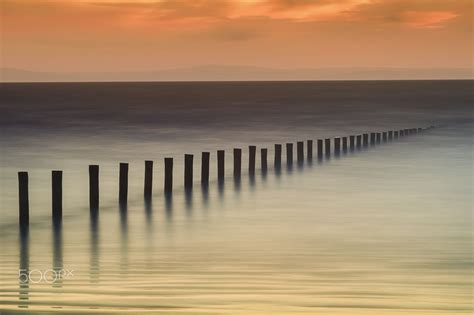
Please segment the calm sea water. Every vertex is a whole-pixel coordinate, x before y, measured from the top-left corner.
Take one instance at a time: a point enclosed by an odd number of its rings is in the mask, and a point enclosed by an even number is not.
[[[56,84],[5,84],[1,85],[0,272],[0,314],[28,312],[36,313],[215,314],[468,314],[472,312],[472,286],[473,104],[472,81],[407,81],[401,82],[118,83]],[[277,172],[273,170],[273,144],[430,125],[438,126],[428,132],[321,162],[314,160]],[[27,233],[18,229],[17,171],[30,172],[30,227]],[[51,172],[54,168],[64,170],[64,205],[62,226],[53,226],[51,219]],[[88,205],[88,164],[100,164],[100,215],[91,217]],[[247,177],[247,145],[269,148],[269,171]],[[125,208],[118,205],[118,162],[130,162],[129,202]],[[166,199],[163,193],[163,157],[175,157],[174,195]],[[195,184],[192,193],[183,192],[183,154],[195,154]],[[153,202],[143,201],[144,161],[155,160]],[[211,151],[211,183],[208,191],[199,186],[200,152]],[[237,147],[243,149],[243,175],[240,182],[232,181],[232,149]],[[226,150],[226,178],[223,186],[216,183],[216,153],[218,149]],[[32,272],[29,281],[22,281],[18,270]],[[65,269],[63,278],[52,282],[53,273]]]

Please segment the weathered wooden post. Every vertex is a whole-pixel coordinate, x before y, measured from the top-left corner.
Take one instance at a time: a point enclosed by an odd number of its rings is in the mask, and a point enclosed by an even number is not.
[[[369,134],[365,133],[361,136],[363,136],[363,147],[368,147],[369,145]]]
[[[381,143],[381,137],[382,135],[379,131],[376,135],[376,143],[379,144]]]
[[[354,135],[350,135],[349,138],[349,146],[351,151],[353,151],[355,148],[355,137]]]
[[[318,159],[322,159],[323,155],[323,141],[322,139],[318,139],[317,142],[317,153]]]
[[[266,148],[261,148],[261,168],[262,172],[266,172],[268,167],[267,161],[267,157],[268,151]]]
[[[125,203],[127,202],[128,194],[128,173],[129,167],[128,163],[120,163],[119,166],[120,166],[119,173],[119,202],[121,203]]]
[[[383,142],[387,142],[388,138],[388,133],[387,132],[383,132],[382,134],[382,138]]]
[[[293,143],[287,143],[286,146],[286,159],[287,165],[291,165],[293,162]]]
[[[418,133],[423,131],[423,129],[421,128],[419,128],[417,129]]]
[[[241,176],[241,160],[242,150],[239,148],[235,148],[233,149],[234,163],[234,169],[233,173],[235,178],[240,178]]]
[[[307,158],[308,160],[312,160],[313,156],[313,140],[307,140]]]
[[[330,157],[331,153],[331,139],[327,138],[326,140],[325,138],[325,153],[327,158]]]
[[[344,153],[346,153],[348,149],[348,138],[346,137],[342,137],[342,149]]]
[[[282,149],[282,145],[280,144],[275,144],[274,149],[274,166],[276,169],[281,168],[281,163]]]
[[[338,156],[340,155],[341,143],[341,139],[339,137],[335,137],[334,140],[334,147],[335,155]]]
[[[193,183],[193,155],[191,154],[185,154],[184,157],[184,186],[186,190],[192,189]]]
[[[144,197],[147,201],[152,199],[152,192],[153,172],[153,161],[149,160],[145,160],[145,167],[144,186]]]
[[[209,182],[210,159],[210,152],[202,152],[201,163],[201,184],[205,186],[207,186]]]
[[[356,138],[356,143],[357,149],[361,149],[362,145],[362,135],[357,135]]]
[[[62,171],[60,170],[53,170],[52,173],[52,214],[53,220],[54,222],[58,222],[62,220]]]
[[[375,145],[376,141],[376,133],[372,132],[371,134],[370,132],[370,144],[371,146]]]
[[[399,131],[397,130],[395,131],[394,132],[394,139],[398,139],[399,137]]]
[[[19,192],[19,223],[20,227],[27,227],[29,224],[29,185],[28,181],[29,181],[27,172],[18,172]]]
[[[223,150],[218,150],[217,153],[217,159],[218,177],[218,181],[222,181],[224,180],[225,172],[225,151]]]
[[[388,140],[391,141],[393,140],[393,131],[389,131],[388,134]]]
[[[256,146],[252,145],[250,146],[249,147],[249,161],[248,170],[250,175],[251,175],[255,174],[256,158]]]
[[[89,165],[89,199],[90,209],[93,210],[98,210],[99,204],[99,165]]]
[[[297,162],[300,164],[304,162],[304,142],[302,141],[298,141],[297,144]]]
[[[169,194],[172,193],[173,189],[173,158],[164,158],[165,169],[164,180],[164,190],[165,194]]]

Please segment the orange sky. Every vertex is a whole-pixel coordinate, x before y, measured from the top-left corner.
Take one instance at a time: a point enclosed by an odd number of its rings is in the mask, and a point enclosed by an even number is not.
[[[453,67],[468,68],[472,66],[472,33],[473,11],[471,0],[1,0],[2,30],[2,67],[10,67],[39,71],[98,71],[155,70],[206,65],[240,65],[282,68],[359,67]]]

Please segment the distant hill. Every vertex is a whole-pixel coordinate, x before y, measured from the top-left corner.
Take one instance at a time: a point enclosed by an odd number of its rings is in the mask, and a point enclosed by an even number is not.
[[[211,65],[197,67],[152,71],[104,72],[40,72],[9,68],[0,68],[0,82],[72,82],[95,81],[251,81],[274,80],[410,80],[433,79],[473,79],[474,77],[472,69],[445,68],[433,69],[421,68],[417,69],[411,68],[330,68],[308,69],[279,69],[245,66],[216,66]]]

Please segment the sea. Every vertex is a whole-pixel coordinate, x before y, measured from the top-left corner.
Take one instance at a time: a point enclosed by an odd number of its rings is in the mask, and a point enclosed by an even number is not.
[[[370,314],[472,314],[473,308],[473,80],[441,81],[304,81],[282,82],[129,82],[95,83],[2,83],[0,92],[0,314]],[[402,138],[321,158],[317,156],[316,140],[409,128],[431,127],[435,128]],[[29,228],[19,228],[18,174],[21,170],[29,173]],[[63,214],[61,224],[52,222],[52,170],[63,170]],[[89,165],[100,165],[100,209],[89,211]],[[129,163],[128,203],[119,205],[119,163]],[[144,160],[154,161],[152,200],[144,200]],[[193,154],[194,180],[192,189],[184,189],[184,154]],[[164,161],[168,157],[173,158],[173,194],[164,194]],[[210,183],[205,188],[200,183],[201,152],[210,152]],[[242,148],[242,176],[233,178],[233,148]],[[225,180],[217,181],[217,150],[225,150]],[[248,174],[249,145],[257,146],[256,174]],[[274,144],[283,145],[282,168],[274,168]],[[305,141],[305,161],[296,162],[296,142]],[[286,163],[286,143],[294,143],[294,164]],[[268,170],[261,169],[261,148],[268,149]],[[307,158],[306,140],[314,140],[314,157]]]

